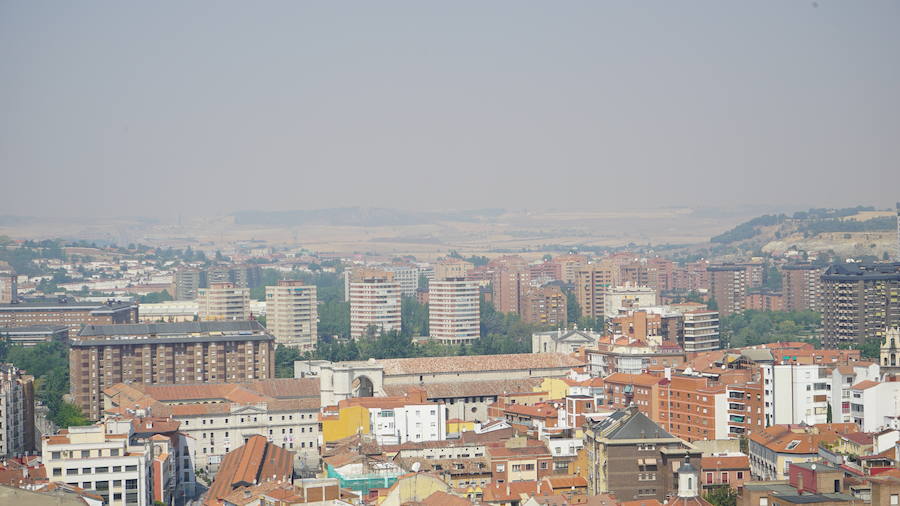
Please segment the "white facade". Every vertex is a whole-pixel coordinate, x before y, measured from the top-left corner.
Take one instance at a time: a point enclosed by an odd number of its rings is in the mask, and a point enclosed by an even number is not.
[[[768,364],[762,366],[765,385],[765,405],[767,409],[767,422],[771,414],[770,424],[795,424],[804,423],[811,425],[827,423],[827,413],[831,395],[832,378],[828,375],[824,367],[817,365],[783,364],[775,365]]]
[[[716,350],[720,348],[719,313],[715,311],[700,310],[696,311],[689,311],[684,313],[683,334],[683,342],[680,343],[686,352],[699,352]]]
[[[351,338],[359,339],[364,337],[368,328],[373,325],[378,333],[401,330],[401,288],[399,283],[395,281],[377,280],[354,282],[349,283],[349,295],[351,318]]]
[[[267,313],[266,327],[277,338],[275,343],[297,348],[303,351],[311,351],[315,349],[317,338],[317,323],[318,319],[316,287],[304,285],[298,281],[282,281],[276,286],[269,286],[265,288]]]
[[[857,424],[862,432],[875,432],[886,428],[890,428],[900,412],[900,382],[884,382],[875,384],[864,384],[851,389],[851,421]]]
[[[368,407],[372,433],[379,444],[400,444],[408,442],[440,441],[446,439],[446,411],[443,405],[431,403],[427,404],[414,404],[390,408]]]
[[[157,303],[141,303],[138,307],[139,323],[165,322],[180,322],[193,321],[199,317],[199,303],[195,300],[176,300]]]
[[[876,364],[858,365],[836,367],[832,373],[830,399],[832,414],[832,423],[843,423],[852,422],[851,411],[851,390],[853,386],[864,380],[878,381],[880,377],[880,367]]]
[[[79,427],[70,427],[67,432],[52,436],[45,436],[42,440],[42,460],[50,482],[60,482],[95,491],[104,498],[104,502],[112,506],[147,506],[151,503],[149,451],[145,446],[131,446],[129,442],[130,433],[106,434],[104,424]]]
[[[616,286],[608,290],[604,295],[604,315],[607,320],[618,315],[620,309],[636,309],[651,306],[656,306],[657,302],[657,293],[655,289],[643,286]]]
[[[391,265],[382,268],[384,270],[393,273],[394,281],[399,283],[401,288],[401,292],[403,296],[414,297],[419,286],[419,279],[420,271],[418,267],[414,266],[403,266]]]
[[[27,449],[32,447],[26,439],[26,434],[34,435],[33,395],[31,391],[33,387],[33,380],[31,376],[25,375],[11,364],[0,364],[0,456],[14,456],[25,453]]]
[[[429,283],[429,334],[431,338],[446,344],[458,344],[472,341],[480,337],[480,307],[479,288],[476,282],[460,280],[436,280]]]

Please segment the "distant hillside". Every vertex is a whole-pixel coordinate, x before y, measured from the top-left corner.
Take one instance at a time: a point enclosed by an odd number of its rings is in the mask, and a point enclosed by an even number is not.
[[[891,211],[878,212],[872,207],[859,206],[854,208],[836,209],[813,209],[797,212],[790,216],[783,214],[763,215],[743,223],[732,229],[710,239],[712,243],[726,244],[749,242],[762,244],[791,235],[800,235],[805,238],[828,233],[881,232],[894,230],[898,221]]]
[[[469,222],[477,222],[496,217],[504,213],[504,209],[490,209],[444,212],[421,212],[382,208],[349,207],[341,208],[271,212],[267,211],[242,211],[234,214],[236,225],[263,225],[286,226],[317,225],[342,226],[393,226],[431,224],[442,221]]]

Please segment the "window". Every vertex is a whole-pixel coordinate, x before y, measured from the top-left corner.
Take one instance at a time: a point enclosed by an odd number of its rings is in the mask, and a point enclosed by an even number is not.
[[[137,466],[135,465],[129,465],[124,467],[126,472],[130,472],[137,471]]]
[[[79,453],[81,454],[81,458],[89,458],[90,456],[90,451],[88,450],[83,450]]]
[[[496,469],[497,472],[504,472],[505,470],[505,464],[497,464]]]
[[[139,488],[138,487],[138,480],[136,479],[127,479],[129,480],[125,480],[125,487],[127,490],[131,490]]]
[[[56,451],[58,452],[52,452],[51,455],[53,460],[56,460],[61,458],[61,456],[60,452]]]
[[[99,474],[100,473],[107,473],[109,472],[109,468],[107,467],[98,467],[95,469],[95,473]]]
[[[54,477],[58,477],[62,475],[62,468],[53,468],[52,474]]]
[[[743,471],[738,471],[737,474],[737,479],[739,480],[743,479]]]

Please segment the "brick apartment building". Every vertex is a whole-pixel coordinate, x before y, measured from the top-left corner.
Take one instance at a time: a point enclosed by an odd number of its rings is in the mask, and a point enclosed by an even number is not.
[[[22,302],[7,304],[0,304],[0,327],[22,327],[38,325],[63,325],[68,327],[71,334],[78,332],[83,326],[90,325],[128,324],[138,322],[138,305],[134,303],[126,303],[111,301],[101,304],[94,302],[78,302],[66,297],[61,297],[54,301],[28,302]]]
[[[886,263],[868,264],[856,263],[854,264],[836,264],[829,267],[821,278],[822,283],[823,343],[826,347],[836,348],[841,344],[863,344],[870,338],[883,338],[888,327],[900,325],[900,263]]]
[[[785,311],[821,310],[821,276],[824,270],[820,267],[809,264],[788,264],[781,267],[782,281],[782,287],[784,302],[783,306]]]
[[[747,270],[744,266],[733,264],[723,264],[719,265],[710,265],[708,269],[709,273],[710,293],[718,306],[718,310],[722,316],[728,316],[732,314],[742,312],[745,308],[745,297],[749,284],[747,274]]]
[[[99,419],[102,407],[102,390],[117,383],[135,382],[149,384],[223,383],[272,378],[274,373],[274,338],[257,321],[231,321],[227,322],[201,322],[113,325],[92,325],[85,327],[71,343],[69,358],[71,393],[76,403],[90,419]]]

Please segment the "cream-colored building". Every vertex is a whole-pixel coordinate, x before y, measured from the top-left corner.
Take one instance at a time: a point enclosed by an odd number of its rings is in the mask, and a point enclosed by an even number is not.
[[[104,498],[104,503],[113,506],[127,505],[146,506],[151,504],[149,452],[147,446],[131,446],[129,433],[107,432],[107,424],[86,426],[75,426],[59,431],[57,435],[43,436],[42,441],[42,459],[49,481],[64,483],[95,491]]]
[[[603,314],[606,319],[612,318],[618,315],[621,309],[630,310],[648,307],[656,306],[657,302],[657,293],[655,289],[645,286],[637,286],[628,285],[624,286],[610,287],[604,295],[603,309]]]
[[[303,281],[282,280],[275,286],[266,286],[266,327],[275,336],[277,344],[293,347],[305,351],[311,351],[315,349],[317,340],[317,323],[318,319],[316,286],[304,285]]]
[[[438,281],[450,279],[458,279],[465,278],[469,271],[474,268],[473,264],[464,260],[458,258],[448,257],[437,261],[434,266],[434,280]]]
[[[480,337],[480,311],[479,288],[476,282],[457,279],[435,280],[429,283],[429,336],[433,339],[445,344],[458,344],[470,342]]]
[[[246,288],[240,288],[232,283],[212,283],[210,287],[199,289],[198,299],[200,319],[204,321],[215,320],[248,320],[250,316],[250,306],[249,302],[250,290]]]
[[[350,277],[348,296],[350,304],[350,315],[351,337],[355,339],[363,338],[370,327],[374,327],[376,333],[380,333],[401,330],[401,284],[395,281],[392,273],[374,269],[355,270]]]
[[[199,303],[195,300],[175,300],[156,303],[141,303],[138,307],[139,323],[153,323],[157,322],[176,323],[194,321],[199,318]]]

